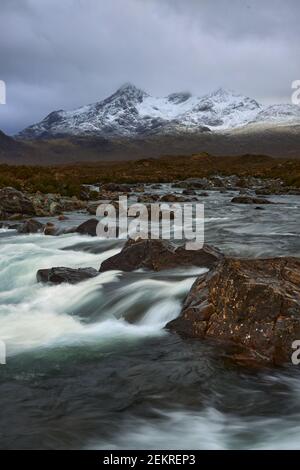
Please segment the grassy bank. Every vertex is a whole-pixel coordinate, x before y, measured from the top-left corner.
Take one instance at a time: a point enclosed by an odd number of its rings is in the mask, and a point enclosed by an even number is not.
[[[40,191],[44,193],[51,192],[71,196],[80,194],[80,185],[101,182],[132,183],[145,182],[170,182],[176,180],[181,180],[191,177],[205,177],[218,174],[223,175],[254,176],[264,178],[281,178],[287,186],[300,187],[300,160],[275,159],[263,156],[215,157],[201,154],[190,156],[165,157],[158,159],[146,159],[135,161],[114,162],[104,163],[46,167],[42,166],[18,166],[0,165],[0,187],[11,186],[21,190],[32,192]]]

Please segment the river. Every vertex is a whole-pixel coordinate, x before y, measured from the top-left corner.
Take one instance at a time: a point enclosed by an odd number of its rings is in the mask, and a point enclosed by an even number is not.
[[[288,366],[280,369],[248,370],[230,363],[224,348],[214,342],[182,339],[165,331],[164,325],[179,315],[182,303],[197,275],[204,272],[204,268],[178,269],[156,273],[140,271],[129,273],[110,271],[77,285],[45,286],[36,282],[37,269],[59,266],[99,268],[102,261],[121,250],[122,244],[119,240],[106,240],[73,234],[50,237],[38,234],[21,236],[13,230],[0,229],[0,339],[6,342],[8,364],[0,366],[1,429],[1,449],[257,449],[300,448],[300,366]],[[205,203],[205,240],[231,255],[244,256],[300,256],[300,196],[273,196],[268,199],[281,204],[267,205],[259,212],[254,206],[236,205],[229,202],[236,192],[210,191]],[[88,218],[84,213],[71,213],[65,224],[75,225]],[[170,193],[170,186],[164,185],[162,193]]]

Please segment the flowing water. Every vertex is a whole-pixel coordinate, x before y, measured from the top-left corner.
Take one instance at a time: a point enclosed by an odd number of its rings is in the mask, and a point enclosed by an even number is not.
[[[52,286],[36,284],[36,271],[41,268],[58,266],[99,268],[102,261],[121,250],[122,242],[69,234],[56,237],[37,235],[18,235],[15,231],[1,229],[0,234],[0,339],[5,341],[7,349],[7,365],[0,365],[1,429],[1,448],[44,449],[87,449],[166,448],[173,449],[300,448],[300,369],[295,366],[272,370],[248,370],[232,365],[222,347],[214,342],[182,339],[165,331],[163,326],[178,315],[183,301],[197,275],[204,272],[204,268],[179,269],[157,273],[138,271],[130,273],[111,271],[77,285]],[[205,241],[216,245],[228,254],[248,256],[300,255],[300,196],[275,196],[270,199],[281,204],[266,206],[261,212],[250,206],[233,205],[230,201],[235,192],[220,193],[214,190],[204,199],[206,220]],[[75,225],[87,217],[82,214],[70,214],[68,224]],[[162,191],[169,192],[167,184]]]

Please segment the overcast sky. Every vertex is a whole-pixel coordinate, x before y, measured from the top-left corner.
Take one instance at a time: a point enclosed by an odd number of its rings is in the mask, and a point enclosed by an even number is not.
[[[8,133],[14,133],[39,120],[54,109],[68,109],[101,100],[125,82],[131,82],[152,94],[159,96],[178,91],[188,91],[201,95],[220,87],[229,88],[252,97],[263,103],[290,102],[292,80],[300,79],[300,0],[295,0],[0,0],[0,79],[5,80],[7,87],[7,105],[0,105],[0,128]]]

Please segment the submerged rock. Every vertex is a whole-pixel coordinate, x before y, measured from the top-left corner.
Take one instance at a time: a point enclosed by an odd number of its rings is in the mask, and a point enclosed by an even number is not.
[[[231,201],[232,203],[241,204],[252,204],[259,205],[274,204],[274,203],[264,198],[259,198],[250,196],[242,195],[244,196],[240,196],[234,197]]]
[[[193,189],[185,189],[182,191],[182,195],[187,196],[193,195],[197,195],[196,191]]]
[[[185,337],[202,338],[212,338],[229,341],[242,347],[243,353],[241,357],[245,363],[253,361],[264,364],[281,364],[291,360],[292,344],[294,340],[300,339],[300,259],[294,258],[254,259],[240,259],[224,258],[209,272],[198,277],[186,299],[180,316],[168,324],[167,328]]]
[[[184,202],[188,201],[188,199],[179,194],[167,194],[162,196],[161,195],[160,201],[163,202],[168,202],[173,203],[180,202]]]
[[[104,261],[101,266],[100,271],[114,270],[131,271],[142,268],[157,271],[184,266],[198,266],[210,268],[223,256],[220,251],[205,244],[201,250],[186,250],[184,245],[176,245],[172,242],[161,240],[128,240],[120,253]]]
[[[59,284],[63,283],[76,284],[83,281],[97,276],[99,273],[96,269],[90,268],[83,268],[75,269],[63,267],[56,267],[49,269],[40,269],[37,273],[37,281],[45,283]]]
[[[139,196],[138,195],[137,202],[140,203],[146,203],[146,204],[150,203],[154,203],[158,201],[160,197],[159,196],[158,194],[154,194],[146,193]]]
[[[45,226],[41,223],[38,221],[34,219],[32,219],[25,221],[23,224],[18,227],[18,232],[22,234],[38,233],[43,232]]]

